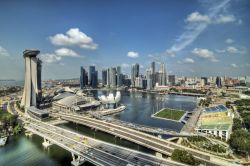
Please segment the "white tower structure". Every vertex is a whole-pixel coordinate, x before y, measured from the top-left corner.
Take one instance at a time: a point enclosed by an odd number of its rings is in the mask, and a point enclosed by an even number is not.
[[[41,67],[37,67],[40,66],[41,66],[41,62],[37,57],[37,55],[41,52],[38,50],[26,50],[23,52],[23,56],[25,60],[25,81],[23,94],[21,104],[22,107],[23,105],[26,111],[28,107],[33,106],[37,107],[37,99],[39,92],[39,88],[41,84],[41,78],[37,78],[40,77],[41,77]]]

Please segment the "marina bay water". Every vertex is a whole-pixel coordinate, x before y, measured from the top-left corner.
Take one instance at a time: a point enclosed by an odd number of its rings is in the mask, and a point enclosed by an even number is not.
[[[179,109],[187,111],[192,111],[196,106],[197,101],[195,97],[183,96],[176,96],[152,94],[139,92],[122,92],[122,96],[121,103],[127,107],[125,111],[111,116],[118,119],[135,123],[157,127],[167,128],[178,131],[182,128],[183,124],[182,123],[164,120],[155,119],[151,118],[151,114],[155,113],[162,108],[167,107]],[[15,165],[22,166],[30,165],[45,166],[43,165],[50,166],[69,165],[72,159],[70,153],[63,149],[53,144],[49,149],[44,149],[42,145],[43,140],[41,137],[34,135],[30,138],[29,138],[24,135],[17,136],[11,137],[5,147],[0,148],[0,165],[17,166]],[[73,123],[58,125],[61,127],[84,134],[91,137],[112,143],[144,152],[148,153],[153,154],[154,152],[146,148],[137,145],[131,142],[127,141],[123,139],[116,138],[109,134],[100,131],[96,131],[87,127],[81,125],[77,125]],[[107,91],[93,91],[94,95],[96,96],[110,93]],[[83,165],[91,165],[90,163],[86,163]]]
[[[114,118],[129,122],[150,126],[170,129],[175,131],[179,131],[183,128],[183,123],[166,120],[156,119],[151,117],[151,115],[160,110],[167,107],[181,110],[186,111],[193,111],[197,104],[197,98],[189,96],[171,95],[164,95],[148,93],[140,92],[131,92],[125,91],[127,92],[122,92],[121,103],[126,106],[126,110],[120,113],[113,115]],[[104,94],[106,96],[109,92],[107,91],[92,91],[96,96]],[[112,92],[115,93],[115,91]]]

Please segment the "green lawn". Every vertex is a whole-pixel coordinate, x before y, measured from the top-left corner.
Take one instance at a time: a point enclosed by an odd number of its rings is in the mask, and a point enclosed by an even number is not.
[[[165,109],[155,114],[155,117],[166,118],[166,119],[177,120],[177,121],[181,119],[180,118],[186,113],[183,111],[178,110],[167,108],[165,108]]]

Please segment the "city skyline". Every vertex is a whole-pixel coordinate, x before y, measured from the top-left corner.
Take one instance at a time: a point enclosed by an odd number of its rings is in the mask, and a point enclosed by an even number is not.
[[[145,74],[152,61],[159,63],[164,62],[169,74],[192,76],[241,76],[250,75],[249,39],[247,36],[250,32],[248,28],[250,24],[248,16],[250,3],[245,0],[225,0],[220,2],[214,1],[192,1],[192,3],[184,2],[164,1],[152,2],[154,1],[135,2],[129,1],[121,3],[113,1],[101,2],[97,1],[85,2],[76,1],[70,4],[70,10],[66,10],[69,5],[68,2],[55,1],[51,4],[45,1],[24,3],[16,1],[9,2],[5,1],[0,2],[0,16],[2,23],[0,30],[0,51],[1,79],[22,79],[24,75],[23,61],[21,53],[24,48],[37,48],[42,51],[40,57],[43,61],[43,71],[42,79],[78,78],[80,65],[86,67],[94,64],[99,72],[112,66],[121,66],[123,73],[130,75],[132,64],[140,63],[140,73]],[[32,6],[32,16],[29,10]]]

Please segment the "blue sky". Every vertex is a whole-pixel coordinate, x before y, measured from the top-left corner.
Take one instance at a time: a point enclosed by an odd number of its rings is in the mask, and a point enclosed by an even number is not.
[[[250,57],[249,53],[250,47],[250,0],[225,0],[181,1],[152,0],[104,1],[100,0],[82,1],[50,1],[46,0],[40,1],[31,0],[15,1],[1,0],[0,5],[0,79],[24,79],[24,66],[22,53],[25,48],[38,48],[41,52],[40,57],[43,61],[43,79],[72,78],[79,78],[80,66],[86,67],[95,64],[98,70],[111,66],[121,65],[124,73],[130,73],[131,64],[137,63],[141,64],[141,74],[145,71],[151,61],[167,63],[167,71],[171,74],[193,76],[214,76],[218,75],[241,76],[250,75]]]

